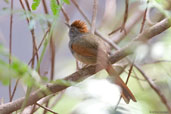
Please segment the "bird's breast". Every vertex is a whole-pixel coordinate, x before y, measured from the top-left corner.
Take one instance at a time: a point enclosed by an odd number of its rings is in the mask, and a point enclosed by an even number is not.
[[[73,51],[72,52],[73,56],[78,60],[84,63],[85,64],[92,64],[90,65],[95,64],[96,64],[96,57],[84,56],[77,53]]]

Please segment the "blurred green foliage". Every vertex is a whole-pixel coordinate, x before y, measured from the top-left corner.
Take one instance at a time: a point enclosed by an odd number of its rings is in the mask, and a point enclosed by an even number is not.
[[[50,3],[51,9],[53,13],[53,15],[59,15],[60,7],[57,3],[56,0],[51,0]]]
[[[7,59],[5,58],[9,58],[8,52],[1,44],[0,47],[0,82],[4,85],[8,85],[11,78],[12,79],[17,79],[19,78],[23,80],[24,84],[28,85],[26,86],[40,85],[40,84],[34,76],[33,76],[36,71],[32,69],[26,64],[14,57],[12,57],[12,59],[13,63],[9,64]],[[145,81],[138,80],[132,77],[129,81],[128,85],[135,95],[139,104],[140,104],[144,114],[149,114],[151,110],[152,111],[156,111],[157,110],[161,111],[166,109],[164,105],[161,101],[157,94],[151,88],[147,82]],[[51,22],[50,23],[54,21],[54,15],[55,17],[59,16],[59,14],[61,7],[64,3],[66,4],[70,4],[69,0],[61,0],[60,5],[57,4],[56,0],[50,0],[50,7],[53,14],[53,17],[52,15],[40,14],[36,14],[32,12],[25,12],[20,10],[16,10],[12,12],[15,13],[19,13],[21,14],[21,18],[32,17],[33,17],[32,23],[30,23],[31,29],[35,26],[36,22],[41,22],[46,25],[45,21]],[[161,64],[151,64],[145,65],[144,64],[143,69],[147,74],[150,78],[155,79],[155,84],[157,79],[158,82],[168,83],[169,85],[171,79],[170,78],[170,74],[171,74],[169,70],[171,68],[171,64],[165,63]],[[72,97],[65,95],[61,99],[55,106],[53,109],[54,110],[59,113],[63,114],[67,114],[71,112],[72,108],[81,101],[81,100],[76,97]],[[151,6],[154,6],[160,9],[164,14],[168,14],[166,10],[162,7],[164,2],[164,0],[152,0]],[[170,29],[160,42],[164,42],[166,49],[171,45],[171,40],[170,38],[171,34]],[[51,82],[62,85],[69,86],[75,85],[75,82],[73,82],[62,80],[58,80]],[[32,10],[36,10],[40,4],[40,0],[33,0],[32,6]],[[48,35],[48,37],[45,41],[44,45],[45,49],[49,42],[48,40],[49,40],[51,35]],[[170,50],[166,50],[165,55],[167,59],[171,56],[169,54]],[[140,73],[136,70],[135,71],[139,78],[143,79],[143,78]],[[48,81],[47,77],[43,76],[42,79],[47,82]],[[125,72],[122,76],[122,77],[126,77],[127,75]],[[129,39],[125,38],[126,39],[126,43],[130,41]],[[7,0],[3,0],[8,3],[9,1]],[[6,12],[4,13],[9,13],[6,8]],[[167,87],[169,88],[165,88],[165,91],[166,90],[171,87]],[[106,76],[106,73],[101,75]],[[49,101],[51,102],[55,99],[53,99]],[[43,109],[39,109],[38,113],[41,110]],[[133,31],[138,30],[137,28]],[[35,75],[38,76],[38,74]],[[166,68],[168,69],[163,69]],[[129,103],[132,104],[134,103]]]
[[[63,3],[70,4],[69,0],[61,0],[61,2],[62,3],[58,5],[57,0],[50,0],[50,7],[53,13],[53,15],[58,16],[60,11],[61,7],[61,4],[63,4]],[[40,1],[42,0],[33,0],[32,6],[32,10],[36,10],[37,8],[40,4]]]
[[[33,0],[32,7],[31,5],[32,9],[32,10],[36,10],[39,5],[41,0]]]
[[[30,86],[37,83],[36,79],[32,76],[32,72],[34,71],[27,66],[29,65],[27,65],[16,58],[12,56],[12,58],[11,56],[12,62],[13,63],[9,64],[7,58],[9,58],[9,55],[7,50],[1,45],[0,46],[0,81],[1,81],[3,85],[9,85],[10,79],[19,79],[19,78],[23,80],[27,86]]]

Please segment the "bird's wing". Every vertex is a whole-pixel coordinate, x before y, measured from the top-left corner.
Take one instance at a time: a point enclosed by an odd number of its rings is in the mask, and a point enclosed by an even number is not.
[[[96,57],[97,56],[98,42],[96,42],[93,38],[91,39],[87,38],[89,37],[84,37],[84,36],[78,40],[76,40],[73,42],[72,43],[71,47],[73,51],[74,52],[80,55],[87,57]]]

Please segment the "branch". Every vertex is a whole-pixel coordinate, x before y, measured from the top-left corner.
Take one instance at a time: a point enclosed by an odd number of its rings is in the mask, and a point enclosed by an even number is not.
[[[75,6],[84,18],[87,22],[90,26],[91,24],[89,20],[80,8],[79,5],[74,1],[76,0],[71,0],[71,1]]]
[[[35,37],[34,28],[31,30],[30,31],[32,36],[33,48],[33,52],[32,57],[33,55],[32,59],[33,57],[32,64],[33,65],[31,65],[33,69],[34,65],[34,55],[35,53],[38,61],[38,55],[36,42]],[[19,1],[24,11],[26,12],[26,10],[22,1],[23,0],[21,0]],[[31,9],[30,8],[27,0],[25,0],[27,7],[31,13]],[[28,17],[26,17],[26,20],[29,26],[30,21]]]
[[[148,8],[149,0],[147,0],[147,6],[145,10],[142,23],[140,31],[140,33],[143,31],[146,20],[146,16]]]
[[[61,5],[61,10],[66,22],[69,24],[70,19],[69,18],[69,17]],[[60,4],[59,0],[56,0],[58,5],[60,5]]]
[[[37,62],[39,60],[39,56],[38,56],[38,50],[37,50],[36,37],[35,37],[35,31],[33,27],[30,31],[32,36],[33,52],[32,56],[34,56],[34,54],[36,54]],[[31,9],[28,0],[25,0],[26,5],[29,12],[31,12]],[[34,59],[33,59],[33,61],[32,61],[32,68],[34,68]],[[32,17],[30,17],[30,22],[32,20]],[[29,25],[30,23],[28,23]],[[25,10],[26,11],[26,10]],[[27,17],[28,18],[28,17]],[[33,57],[34,58],[34,57]]]
[[[98,0],[94,0],[93,8],[93,12],[91,24],[91,33],[94,34],[95,30],[96,20],[97,12],[98,4]]]
[[[171,112],[171,107],[169,103],[163,94],[154,83],[142,70],[141,67],[140,68],[137,64],[136,67],[147,81],[152,89],[158,94],[160,98],[163,103],[164,104],[165,104],[169,112],[170,114]]]
[[[133,41],[123,48],[115,52],[115,54],[110,57],[110,59],[111,63],[115,63],[118,61],[131,54],[135,51],[136,48],[134,47],[138,46],[140,40],[141,41],[148,40],[157,35],[168,29],[171,25],[171,21],[168,19],[164,19],[164,20],[160,22],[146,30],[136,37],[136,40]],[[44,88],[42,88],[34,92],[29,96],[29,100],[26,105],[27,106],[31,105],[35,103],[42,98],[53,93],[54,93],[58,92],[67,88],[67,86],[63,86],[58,84],[49,84]],[[94,65],[88,67],[80,69],[80,70],[72,74],[65,78],[64,79],[64,80],[69,81],[80,81],[88,77],[103,69],[104,68],[99,68],[99,69],[97,72],[96,66]],[[5,114],[7,114],[20,109],[25,99],[25,97],[22,97],[12,102],[4,104],[0,106],[0,113]]]
[[[12,13],[13,9],[13,0],[11,0],[11,8],[10,21],[10,29],[9,42],[9,64],[11,64],[11,63],[12,59],[11,61],[12,49],[12,35],[13,21],[13,11]],[[12,98],[11,85],[11,80],[10,78],[9,89],[8,87],[9,91],[9,98],[11,102],[13,98],[13,96]]]
[[[48,108],[41,105],[37,103],[35,104],[42,108],[54,114],[59,114],[55,112]]]
[[[50,28],[48,28],[48,29],[45,33],[38,47],[38,51],[39,51],[42,45],[46,38],[48,33],[50,32]],[[34,54],[28,63],[28,65],[32,62],[33,58],[33,56],[34,58],[36,54]]]
[[[13,30],[12,32],[13,24],[13,11],[12,13],[13,9],[13,0],[11,0],[11,8],[10,21],[10,31],[9,40],[10,38],[9,43],[9,64],[11,64],[11,60],[12,50],[12,34]]]
[[[125,25],[127,21],[128,16],[128,12],[129,0],[125,0],[125,7],[124,20],[122,24],[120,32],[122,32],[124,29],[125,35],[127,33],[125,27]]]
[[[128,21],[125,26],[125,30],[126,30],[128,34],[134,26],[135,26],[138,21],[141,21],[139,20],[143,17],[144,11],[139,10],[137,11],[132,15]],[[125,32],[123,31],[124,32],[119,32],[113,35],[112,38],[110,38],[113,42],[118,43],[125,37]]]
[[[128,16],[128,12],[129,0],[125,0],[125,8],[124,19],[121,26],[109,33],[109,35],[112,35],[113,34],[119,30],[120,30],[121,33],[124,29],[125,36],[127,32],[126,33],[125,25],[127,21]]]

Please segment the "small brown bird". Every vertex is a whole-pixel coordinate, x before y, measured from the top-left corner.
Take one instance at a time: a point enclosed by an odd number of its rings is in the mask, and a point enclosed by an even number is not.
[[[103,66],[103,68],[105,68],[109,75],[113,77],[114,78],[114,82],[119,85],[122,89],[122,96],[126,103],[129,103],[130,99],[131,99],[136,102],[136,100],[134,96],[125,83],[124,83],[115,70],[112,66],[112,65],[108,60],[108,51],[106,47],[104,42],[97,36],[89,32],[86,25],[83,21],[77,20],[70,25],[66,24],[69,28],[69,35],[70,39],[69,43],[69,47],[74,57],[85,64],[90,65],[97,64],[101,66]]]

